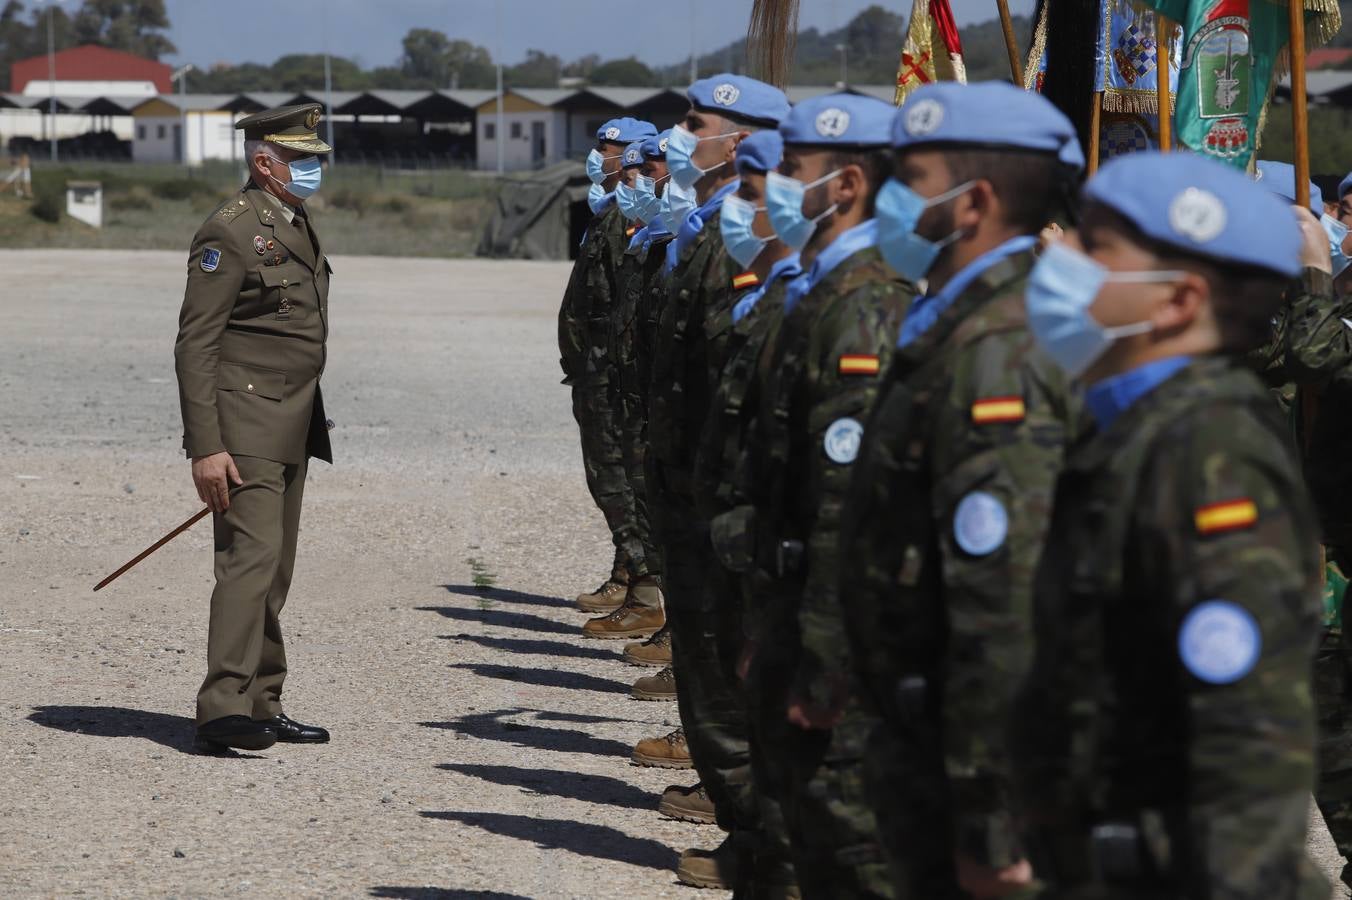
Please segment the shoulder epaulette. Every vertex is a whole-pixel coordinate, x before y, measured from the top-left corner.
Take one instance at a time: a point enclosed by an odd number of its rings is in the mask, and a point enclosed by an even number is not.
[[[225,221],[230,221],[248,208],[248,202],[241,197],[227,202],[217,213],[218,217]]]
[[[755,287],[760,285],[761,281],[760,277],[754,272],[744,272],[733,277],[732,282],[733,289],[740,290]]]

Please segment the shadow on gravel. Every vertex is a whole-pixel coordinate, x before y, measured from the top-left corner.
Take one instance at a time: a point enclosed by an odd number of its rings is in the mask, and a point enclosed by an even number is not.
[[[455,595],[523,605],[535,605],[556,608],[572,608],[573,604],[561,597],[548,596],[495,587],[483,588],[473,585],[447,584],[441,586],[448,592]]]
[[[518,708],[463,716],[456,720],[419,723],[425,727],[447,730],[471,737],[502,742],[522,747],[568,753],[581,753],[605,756],[630,756],[632,745],[609,739],[599,738],[580,730],[553,729],[502,720],[507,717],[533,711]]]
[[[187,717],[118,707],[94,706],[41,706],[34,709],[27,719],[42,726],[72,733],[109,737],[133,737],[146,739],[180,752],[193,754],[193,721]]]
[[[561,623],[533,614],[514,612],[510,610],[489,608],[474,609],[454,607],[424,606],[415,608],[421,611],[435,612],[450,619],[524,630],[568,635],[581,638],[581,628],[580,624]]]
[[[451,889],[428,887],[411,887],[377,886],[370,889],[369,896],[380,898],[397,898],[397,900],[531,900],[525,896],[495,891]]]
[[[460,633],[453,635],[441,635],[441,639],[467,641],[491,649],[515,653],[586,659],[605,661],[618,661],[622,658],[616,650],[601,646],[596,642],[588,641],[589,646],[582,646],[556,641],[541,639],[525,639],[505,638]]]
[[[641,789],[614,777],[559,770],[517,768],[510,766],[478,764],[442,763],[435,768],[475,777],[494,784],[516,786],[533,793],[631,809],[656,809],[656,799],[652,791]]]
[[[520,815],[481,812],[425,811],[420,814],[425,817],[473,825],[491,833],[530,842],[544,849],[563,849],[579,855],[662,870],[673,870],[677,861],[677,854],[673,849],[655,840],[633,837],[608,826],[557,819],[543,819]]]
[[[477,663],[452,663],[448,668],[466,670],[480,676],[541,686],[594,691],[606,693],[627,693],[631,689],[628,684],[586,674],[562,670]]]

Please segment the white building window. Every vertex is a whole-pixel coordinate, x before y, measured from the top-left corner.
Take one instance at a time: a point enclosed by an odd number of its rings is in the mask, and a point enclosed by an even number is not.
[[[137,133],[137,139],[143,141],[146,139],[147,130],[145,125],[137,125],[136,131]]]
[[[166,137],[166,126],[163,124],[159,124],[157,127],[157,138],[160,140],[164,140]]]
[[[487,140],[495,140],[496,136],[496,132],[495,123],[488,122],[484,124],[484,138]]]
[[[520,139],[523,134],[521,122],[514,122],[511,124],[510,135],[512,139]]]

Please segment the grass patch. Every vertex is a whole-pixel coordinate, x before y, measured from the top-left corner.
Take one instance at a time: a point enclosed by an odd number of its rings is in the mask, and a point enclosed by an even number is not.
[[[466,564],[470,567],[472,583],[482,593],[487,594],[496,583],[497,577],[481,559],[472,556],[466,559]],[[487,597],[478,598],[478,604],[481,609],[491,608],[495,603]]]

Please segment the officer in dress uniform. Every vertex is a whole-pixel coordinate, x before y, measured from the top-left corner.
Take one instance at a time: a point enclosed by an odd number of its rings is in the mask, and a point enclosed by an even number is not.
[[[323,728],[299,724],[282,713],[281,697],[287,666],[279,619],[291,582],[308,458],[333,462],[319,383],[326,361],[330,268],[303,204],[321,184],[320,157],[332,149],[318,138],[319,104],[270,109],[241,119],[251,180],[207,219],[193,239],[175,354],[186,449],[198,495],[215,512],[215,589],[211,597],[207,674],[197,697],[197,740],[202,749],[263,749],[278,741],[320,743],[330,738]]]
[[[1071,449],[1057,484],[1046,550],[1034,584],[1036,653],[1012,716],[1016,784],[1034,873],[1055,897],[1069,898],[1225,897],[1279,900],[1328,897],[1328,886],[1307,855],[1307,813],[1315,778],[1316,716],[1310,673],[1322,624],[1317,525],[1284,422],[1242,355],[1264,340],[1287,287],[1301,271],[1301,230],[1290,206],[1229,167],[1189,154],[1139,153],[1110,162],[1086,185],[1080,234],[1048,248],[1030,277],[1026,301],[1032,331],[1049,356],[1084,385],[1094,430]]]

